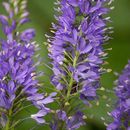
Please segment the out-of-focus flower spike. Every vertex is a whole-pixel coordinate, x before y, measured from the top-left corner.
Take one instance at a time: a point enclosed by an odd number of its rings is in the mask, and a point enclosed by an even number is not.
[[[9,16],[0,15],[0,21],[2,24],[3,25],[2,28],[6,36],[7,36],[10,41],[14,39],[17,40],[15,39],[20,39],[20,37],[23,37],[23,33],[24,32],[19,32],[17,36],[16,34],[18,29],[20,28],[18,27],[30,21],[28,17],[29,14],[27,10],[26,11],[27,4],[27,0],[22,0],[24,1],[19,0],[15,1],[17,0],[11,0],[8,2],[3,2],[3,6],[4,6],[6,11],[8,12]],[[29,36],[28,38],[28,42],[30,42],[35,35],[34,36],[34,31],[30,31],[27,35]],[[27,39],[24,37],[23,40]],[[25,31],[24,33],[26,33],[26,29]]]
[[[33,39],[35,35],[35,30],[33,29],[28,29],[24,30],[21,32],[19,32],[19,26],[20,26],[28,21],[28,13],[26,10],[27,4],[27,0],[9,0],[9,2],[4,3],[4,6],[9,15],[6,16],[4,15],[0,15],[0,21],[2,24],[3,33],[5,33],[6,37],[5,39],[1,39],[0,56],[0,109],[5,110],[1,112],[0,111],[0,116],[2,120],[2,122],[0,119],[0,127],[3,123],[3,119],[4,120],[5,127],[4,125],[3,128],[13,128],[15,123],[13,118],[11,117],[15,115],[16,115],[18,111],[20,111],[24,100],[31,102],[34,106],[38,108],[39,112],[36,114],[31,117],[40,123],[45,123],[45,120],[41,118],[52,111],[46,106],[46,105],[53,102],[55,99],[56,93],[52,93],[49,95],[44,95],[43,93],[39,93],[39,84],[37,79],[36,66],[35,66],[33,58],[34,58],[35,52],[38,47],[38,45],[34,43],[36,42],[31,42]],[[20,15],[21,17],[18,16]],[[2,118],[5,117],[4,119]]]
[[[43,116],[47,115],[48,112],[45,110],[40,110],[37,114],[31,115],[31,118],[37,121],[37,122],[41,124],[45,123],[45,119],[44,121]]]
[[[124,129],[129,130],[130,126],[130,60],[129,62],[126,66],[121,75],[118,74],[119,78],[118,79],[115,83],[116,83],[115,93],[117,97],[117,102],[115,106],[115,109],[110,113],[108,114],[115,120],[112,123],[107,126],[107,130],[113,130]]]

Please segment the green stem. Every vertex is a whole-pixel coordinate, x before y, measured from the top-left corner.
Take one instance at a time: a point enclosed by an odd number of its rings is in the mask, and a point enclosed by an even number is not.
[[[71,76],[68,88],[67,97],[67,99],[69,99],[71,92],[74,80],[73,78],[73,74],[72,72]],[[76,52],[73,64],[74,69],[76,66],[79,55],[78,52]]]
[[[63,130],[64,128],[64,122],[59,122],[61,123],[59,128],[61,129],[59,130]]]
[[[67,95],[67,100],[69,98],[71,91],[73,83],[73,75],[71,75],[70,83],[69,83]]]
[[[9,118],[6,124],[5,129],[5,130],[9,130],[10,126],[10,121]]]
[[[10,130],[11,123],[12,110],[12,107],[9,111],[7,122],[5,128],[5,130]],[[13,128],[11,129],[12,130],[13,130]]]
[[[71,92],[73,85],[74,81],[73,77],[73,73],[71,73],[70,76],[70,80],[68,84],[68,89],[67,94],[65,98],[65,103],[69,101],[68,100],[70,99]],[[75,56],[73,62],[73,68],[76,68],[78,57],[79,59],[79,55],[78,51],[76,51]],[[63,123],[65,122],[61,122],[60,127],[59,125],[60,130],[62,129],[63,130],[65,124]],[[62,106],[62,109],[69,109],[68,105],[67,107],[63,102],[64,106]],[[68,108],[65,108],[66,107]]]

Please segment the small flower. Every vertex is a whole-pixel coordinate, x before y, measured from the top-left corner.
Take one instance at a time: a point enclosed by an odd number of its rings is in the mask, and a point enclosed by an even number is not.
[[[96,89],[91,86],[86,86],[88,87],[84,87],[81,93],[80,98],[81,99],[83,100],[86,105],[89,105],[88,99],[89,101],[92,100],[96,99]]]
[[[70,130],[75,130],[86,124],[84,121],[83,116],[83,112],[82,114],[79,110],[75,115],[69,118],[68,119],[66,122],[67,126],[67,129]]]
[[[56,112],[58,116],[59,119],[64,121],[67,120],[67,116],[65,111],[59,110],[56,111]]]
[[[22,41],[28,42],[32,40],[35,36],[35,30],[33,29],[29,29],[25,30],[24,32],[22,32],[20,37]]]
[[[46,97],[42,94],[36,93],[32,95],[29,97],[28,96],[28,100],[32,102],[34,105],[35,106],[39,109],[39,112],[37,114],[31,115],[31,118],[37,121],[37,123],[43,124],[41,123],[46,123],[45,118],[44,120],[44,116],[45,116],[50,113],[51,113],[51,109],[47,108],[46,105],[50,103],[54,102],[54,97],[55,97],[57,93],[54,92],[52,93],[48,96]]]
[[[31,118],[35,120],[39,123],[41,124],[45,123],[45,120],[42,118],[46,115],[47,115],[49,110],[47,110],[43,109],[45,110],[40,110],[37,114],[31,115]]]

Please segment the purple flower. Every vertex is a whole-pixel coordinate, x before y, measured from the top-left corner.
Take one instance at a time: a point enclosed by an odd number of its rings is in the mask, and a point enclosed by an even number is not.
[[[80,99],[82,99],[86,105],[89,105],[89,102],[87,102],[96,99],[96,89],[91,86],[86,86],[86,87],[83,87],[83,90],[82,90],[83,92],[81,93],[81,95],[80,95]],[[84,90],[85,89],[85,90]]]
[[[117,84],[117,86],[115,90],[116,95],[118,99],[115,110],[114,109],[111,113],[111,117],[112,116],[114,120],[109,126],[108,124],[107,130],[114,130],[125,129],[129,130],[130,126],[130,60],[128,64],[129,65],[127,65],[123,71],[123,72],[119,77]]]
[[[44,121],[43,117],[48,114],[48,110],[40,110],[37,114],[31,115],[31,118],[35,120],[39,123],[41,124],[45,123],[45,119]]]
[[[43,94],[37,93],[33,94],[27,98],[27,99],[33,103],[35,107],[36,106],[39,110],[40,111],[36,114],[31,115],[31,118],[35,120],[37,121],[35,122],[42,124],[42,123],[46,123],[46,119],[45,121],[44,116],[45,116],[50,113],[51,113],[51,109],[46,106],[48,104],[54,102],[54,97],[55,97],[57,93],[54,92],[52,93],[48,96],[44,96]]]
[[[70,116],[68,117],[65,111],[59,110],[56,111],[56,112],[58,119],[59,120],[55,119],[53,124],[51,124],[51,128],[52,130],[56,130],[60,128],[61,129],[63,129],[62,123],[64,123],[64,128],[68,130],[75,130],[86,124],[84,120],[84,114],[82,112],[78,111],[72,116]]]
[[[51,123],[50,126],[51,130],[57,130],[58,124],[56,121],[55,123]]]
[[[84,121],[83,117],[83,113],[82,113],[78,111],[74,116],[68,118],[67,122],[66,120],[67,128],[69,130],[75,130],[86,124]]]
[[[35,36],[35,32],[34,29],[29,29],[25,30],[24,32],[22,32],[20,37],[22,41],[28,42],[32,40]]]
[[[59,119],[64,121],[67,120],[67,116],[65,111],[60,110],[56,110],[58,111],[56,112],[58,116],[58,120]]]

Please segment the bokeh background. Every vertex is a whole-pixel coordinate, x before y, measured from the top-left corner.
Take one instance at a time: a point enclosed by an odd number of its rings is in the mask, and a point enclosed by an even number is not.
[[[106,74],[102,76],[101,85],[107,89],[113,90],[114,84],[113,86],[113,82],[117,77],[112,73],[116,72],[120,73],[121,71],[127,63],[130,58],[130,0],[116,0],[113,4],[114,7],[115,5],[115,9],[111,11],[110,15],[112,20],[111,26],[114,27],[114,32],[112,35],[112,40],[110,40],[108,45],[106,45],[106,48],[113,47],[112,51],[109,51],[108,59],[107,60],[109,63],[108,67],[114,70],[110,73]],[[36,29],[36,39],[35,39],[40,46],[41,49],[40,52],[44,62],[47,63],[49,62],[47,48],[44,43],[45,41],[46,43],[45,33],[49,34],[49,30],[51,27],[51,22],[55,22],[55,20],[53,16],[54,15],[54,11],[53,9],[55,0],[28,0],[28,9],[30,13],[31,22],[29,26],[30,26]],[[88,117],[87,125],[79,129],[80,130],[104,130],[106,129],[104,123],[108,123],[112,121],[112,120],[107,114],[107,112],[109,112],[114,108],[114,104],[116,100],[114,96],[113,91],[106,91],[104,92],[99,92],[99,100],[100,104],[99,106],[93,105],[93,108],[86,108],[86,113]],[[24,122],[17,126],[16,130],[31,130],[30,128],[36,126],[35,122],[32,120],[25,120]],[[44,86],[48,86],[49,88],[49,76],[51,75],[51,71],[46,67],[43,64],[39,69],[40,71],[44,71],[47,75],[40,79],[43,83],[44,81]],[[26,117],[23,115],[28,114],[29,116],[29,112],[33,111],[32,108],[27,108],[29,109],[24,112],[20,114],[21,118]],[[42,126],[38,126],[33,130],[50,130],[46,127]],[[2,0],[0,0],[0,10],[2,13],[3,9],[1,8],[2,2]],[[110,104],[113,107],[109,107]],[[102,118],[103,120],[100,119]]]

